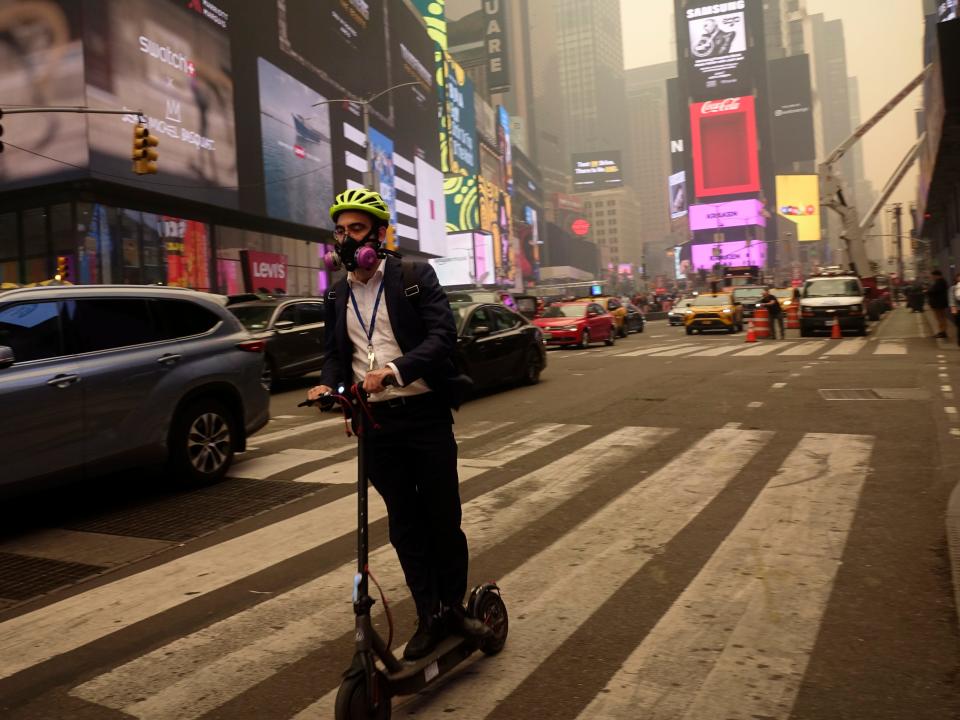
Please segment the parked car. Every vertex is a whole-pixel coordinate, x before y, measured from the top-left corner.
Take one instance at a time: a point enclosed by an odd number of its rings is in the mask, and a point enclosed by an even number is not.
[[[265,299],[228,305],[228,310],[233,313],[253,336],[266,342],[263,384],[273,389],[280,380],[298,377],[310,372],[321,369],[324,357],[324,306],[321,298],[286,298]]]
[[[620,337],[626,337],[627,333],[626,322],[627,311],[620,299],[616,297],[607,296],[600,297],[582,298],[580,302],[599,304],[604,311],[609,313],[613,317],[617,335]]]
[[[668,324],[671,326],[682,326],[684,323],[685,313],[695,298],[689,297],[678,300],[667,314]]]
[[[732,334],[743,329],[743,306],[736,302],[730,293],[700,293],[685,311],[685,318],[684,322],[687,335],[691,335],[695,330],[701,333],[708,330],[724,330]]]
[[[450,290],[446,291],[447,296],[450,303],[486,303],[501,304],[513,310],[517,310],[517,302],[514,296],[509,292],[497,290],[477,289],[469,289],[465,290]]]
[[[642,333],[645,327],[645,318],[640,309],[631,303],[625,303],[624,306],[626,310],[626,317],[625,324],[627,332]]]
[[[455,360],[458,369],[474,381],[474,390],[484,390],[510,382],[519,382],[532,385],[538,382],[547,362],[541,331],[518,313],[500,304],[455,302],[451,304],[457,322],[458,339]]]
[[[166,462],[169,476],[180,482],[207,483],[223,478],[237,452],[244,451],[247,437],[268,423],[270,397],[261,382],[264,342],[253,338],[224,306],[223,297],[184,289],[152,286],[49,286],[0,292],[0,401],[6,421],[0,437],[0,455],[3,459],[0,493],[10,495],[33,490],[50,483],[68,481],[110,471]]]
[[[544,340],[547,345],[577,345],[582,348],[588,347],[591,342],[603,340],[608,346],[615,343],[617,333],[614,318],[600,304],[593,302],[565,302],[554,304],[546,308],[542,316],[533,322],[542,330]]]

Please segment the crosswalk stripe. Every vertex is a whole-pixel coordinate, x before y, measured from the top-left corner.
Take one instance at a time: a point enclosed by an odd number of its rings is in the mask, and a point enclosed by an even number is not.
[[[849,355],[857,353],[867,345],[867,338],[862,337],[846,340],[838,344],[835,344],[824,354],[829,355]]]
[[[461,428],[456,425],[454,427],[455,435],[458,441],[477,438],[499,429],[508,427],[514,424],[513,421],[474,421]]]
[[[355,530],[355,500],[351,495],[227,541],[14,618],[0,625],[0,679],[31,666],[94,641],[318,546]],[[568,430],[554,424],[533,427],[533,431],[542,430],[532,441],[514,443],[505,457],[515,459],[580,431],[584,426],[573,426]],[[370,493],[369,521],[373,522],[386,516],[385,509],[377,493]],[[465,475],[472,477],[478,474],[470,470]],[[491,459],[484,454],[480,461]]]
[[[868,468],[873,438],[849,435],[809,434],[798,444],[732,532],[676,602],[579,718],[633,719],[639,715],[652,720],[743,717],[788,718],[810,656],[841,558]]]
[[[142,718],[195,718],[219,706],[320,646],[345,634],[353,626],[353,609],[349,602],[349,584],[356,567],[352,561],[315,580],[170,643],[71,690],[71,695]],[[640,454],[675,432],[671,429],[632,427],[617,430],[576,450],[577,463],[573,465],[566,456],[464,504],[463,525],[474,555],[490,548],[519,527],[535,522],[592,481]],[[384,589],[394,595],[405,593],[402,573],[391,546],[371,551],[370,563]],[[303,715],[311,718],[332,717],[332,707],[325,712]]]
[[[877,355],[900,355],[907,354],[907,349],[903,341],[880,341],[877,348],[873,353]]]
[[[617,354],[616,357],[636,357],[646,355],[674,347],[682,347],[674,344],[660,344],[652,347],[644,348],[624,353]],[[689,346],[689,343],[686,343],[681,346]]]
[[[343,420],[339,417],[332,418],[299,425],[292,426],[286,429],[264,434],[256,434],[250,437],[250,442],[258,446],[314,431],[337,424],[342,424]]]
[[[689,355],[686,357],[714,357],[733,352],[743,347],[739,344],[737,345],[721,346],[698,352]]]
[[[456,683],[441,688],[443,706],[459,708],[458,717],[479,719],[494,716],[498,703],[524,680],[581,625],[711,502],[773,436],[770,431],[715,430],[681,455],[646,479],[637,478],[637,484],[503,579],[501,584],[512,608],[519,610],[511,616],[509,640],[496,662],[485,663],[482,672],[459,675]],[[404,704],[404,713],[418,716],[433,700],[429,689]],[[331,716],[332,695],[310,715],[297,716],[297,720]],[[640,716],[635,706],[631,718]]]
[[[822,350],[827,345],[826,341],[811,341],[804,342],[789,348],[780,353],[781,356],[803,356],[813,354]]]
[[[254,479],[264,479],[272,475],[292,468],[297,466],[327,458],[340,451],[333,450],[288,449],[274,453],[241,461],[235,464],[229,471],[229,477],[233,478]]]
[[[697,351],[698,346],[688,346],[684,347],[677,347],[665,351],[657,352],[650,354],[649,357],[674,357],[687,354],[688,353],[692,353]]]
[[[491,442],[485,447],[472,450],[470,454],[463,456],[470,459],[468,464],[474,467],[497,467],[502,466],[532,452],[586,429],[587,425],[546,423],[530,426],[523,435],[505,445],[498,441]]]
[[[756,356],[764,355],[775,352],[775,351],[784,349],[782,345],[774,344],[780,341],[770,340],[770,341],[756,345],[750,348],[734,354],[733,357]]]

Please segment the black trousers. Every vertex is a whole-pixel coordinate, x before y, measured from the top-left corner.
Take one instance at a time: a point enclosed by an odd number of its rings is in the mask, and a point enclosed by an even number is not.
[[[457,466],[457,445],[454,437],[451,411],[435,393],[415,397],[409,403],[392,407],[384,403],[372,404],[374,417],[382,429],[368,432],[366,444],[366,466],[369,480],[384,499],[387,508],[390,540],[396,551],[420,617],[425,619],[443,607],[462,603],[467,587],[468,551],[466,538],[461,529],[461,507]]]

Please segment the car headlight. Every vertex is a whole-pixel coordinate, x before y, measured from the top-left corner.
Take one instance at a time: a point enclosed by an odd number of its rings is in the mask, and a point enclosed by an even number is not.
[[[695,314],[695,312],[691,310],[686,310],[685,313],[685,315],[691,316]]]
[[[722,312],[728,314],[732,313],[732,310],[729,308],[724,308],[723,307]]]
[[[575,326],[567,326],[565,327],[558,328],[561,330],[564,331],[577,331],[579,327]]]

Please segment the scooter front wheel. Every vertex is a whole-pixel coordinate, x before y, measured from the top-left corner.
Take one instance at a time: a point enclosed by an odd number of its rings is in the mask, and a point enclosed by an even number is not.
[[[489,627],[492,633],[480,642],[480,650],[488,656],[498,654],[505,645],[509,626],[507,609],[498,591],[485,588],[476,590],[470,604],[473,616]]]
[[[367,677],[362,674],[353,675],[344,679],[340,686],[335,703],[335,720],[389,720],[391,716],[391,703],[386,680],[380,672],[374,674],[376,681],[374,696],[376,700],[376,708],[371,708],[367,690]]]

